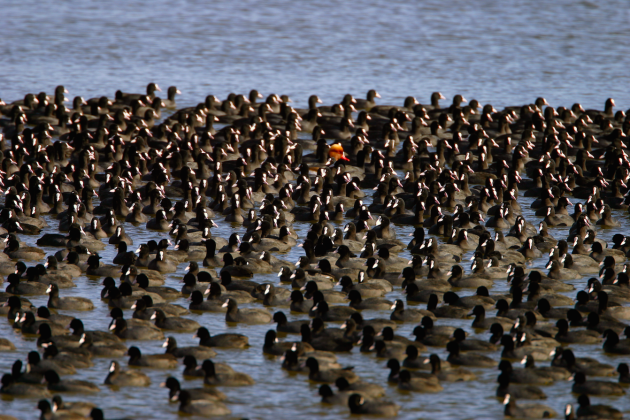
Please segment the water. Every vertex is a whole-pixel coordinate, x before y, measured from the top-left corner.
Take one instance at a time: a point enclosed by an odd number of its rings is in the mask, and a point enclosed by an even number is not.
[[[313,3],[293,1],[216,1],[211,4],[201,1],[83,1],[39,2],[29,0],[3,3],[0,19],[0,65],[0,97],[5,100],[20,98],[27,92],[52,91],[57,84],[64,84],[73,95],[91,96],[113,95],[116,90],[141,91],[150,80],[163,86],[175,85],[183,92],[181,103],[194,104],[210,93],[222,96],[230,92],[247,92],[254,87],[265,95],[272,92],[289,95],[302,107],[310,94],[316,93],[327,103],[339,100],[347,92],[362,96],[370,87],[378,90],[385,102],[399,102],[410,94],[427,103],[431,91],[440,91],[450,99],[456,93],[498,106],[522,104],[544,95],[553,107],[581,102],[585,107],[602,107],[607,96],[615,98],[621,110],[630,108],[627,41],[630,30],[630,5],[622,0],[540,2],[529,0],[499,2],[454,0],[447,5],[435,0],[416,2],[378,0],[339,2],[328,0]]]
[[[28,92],[52,91],[57,84],[64,84],[72,96],[112,96],[117,89],[141,92],[150,80],[165,88],[174,84],[184,93],[177,99],[180,106],[194,105],[210,93],[222,98],[229,92],[245,93],[254,87],[264,94],[289,94],[296,106],[305,107],[308,95],[316,93],[329,105],[349,92],[361,97],[372,87],[383,96],[379,103],[400,103],[409,94],[426,103],[432,91],[441,91],[449,100],[456,93],[499,107],[533,102],[537,96],[544,96],[552,106],[569,106],[578,101],[585,107],[602,107],[606,98],[614,97],[619,109],[630,109],[627,39],[630,32],[630,8],[626,2],[611,0],[597,2],[561,0],[542,4],[531,0],[497,2],[456,0],[447,5],[438,1],[411,2],[372,0],[361,2],[261,2],[195,1],[110,2],[88,1],[37,2],[29,0],[0,4],[0,97],[6,101],[18,99]],[[191,316],[214,333],[237,331],[250,337],[251,349],[240,351],[219,351],[217,359],[251,375],[257,383],[254,387],[224,388],[234,418],[348,417],[347,407],[322,407],[314,385],[301,376],[281,371],[279,361],[260,354],[265,331],[272,326],[228,327],[218,313]],[[405,394],[386,384],[385,361],[355,352],[339,356],[340,364],[353,366],[363,379],[385,385],[389,398],[402,406],[399,418],[502,418],[502,405],[494,398],[496,371],[472,369],[480,377],[476,383],[445,384],[445,391],[435,395]],[[157,386],[170,374],[180,378],[181,368],[171,371],[144,369],[154,384],[148,388],[128,388],[115,392],[102,385],[100,393],[91,397],[69,396],[65,400],[91,400],[104,409],[108,418],[127,416],[140,419],[176,419],[177,406],[166,401],[167,392]],[[62,296],[85,296],[94,299],[96,310],[77,314],[89,329],[105,329],[107,306],[95,298],[100,287],[95,279],[76,278],[77,289],[62,290]],[[19,351],[0,355],[0,371],[7,372],[15,359],[35,348],[35,341],[13,331],[6,322],[0,322],[0,334],[16,343]],[[575,402],[568,382],[558,382],[544,389],[549,398],[545,403],[561,413],[566,402]],[[33,399],[0,400],[0,412],[24,419],[36,418]],[[103,383],[110,359],[95,359],[95,367],[80,371],[76,378]],[[572,346],[579,356],[589,354],[615,365],[626,358],[605,356],[593,346]],[[126,226],[136,245],[165,235]],[[592,398],[593,403],[606,403],[630,413],[628,398]],[[136,342],[145,354],[163,352],[159,342]],[[181,264],[176,274],[169,275],[166,285],[179,288],[185,264]],[[233,229],[220,220],[214,235],[227,237]],[[189,334],[174,334],[181,346],[196,344]],[[294,262],[303,252],[298,248],[281,257]],[[255,276],[255,280],[277,282],[276,274]],[[497,280],[492,293],[506,291],[506,283]],[[468,328],[470,320],[439,322]],[[400,326],[398,334],[409,335],[414,325]],[[532,223],[540,220],[527,208],[523,213]],[[115,252],[108,246],[103,261],[110,262]],[[303,239],[307,226],[296,222],[296,229]],[[366,312],[364,317],[388,317],[388,313]],[[567,229],[552,229],[557,238],[566,237]],[[32,297],[34,305],[45,305],[46,297]],[[404,226],[398,230],[401,239],[413,230]],[[200,381],[181,381],[184,387],[200,386]],[[598,234],[608,240],[614,233],[607,229]],[[627,214],[615,211],[615,216],[628,222]],[[444,349],[430,349],[445,358]],[[49,220],[52,232],[58,222]],[[398,290],[387,298],[401,297]],[[535,267],[542,268],[544,261],[537,261]],[[36,238],[23,238],[31,244]]]

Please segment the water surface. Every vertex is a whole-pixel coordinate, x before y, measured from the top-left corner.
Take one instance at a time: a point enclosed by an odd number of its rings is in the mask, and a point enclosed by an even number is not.
[[[195,104],[211,93],[223,98],[230,92],[246,93],[254,87],[264,94],[289,94],[297,106],[305,106],[308,95],[316,93],[329,105],[348,92],[360,96],[373,87],[383,96],[381,103],[401,103],[409,94],[426,103],[432,91],[442,91],[449,99],[456,93],[499,107],[533,102],[537,96],[544,96],[553,107],[581,102],[585,107],[602,107],[606,98],[614,97],[620,110],[630,108],[628,36],[630,32],[630,9],[627,2],[610,0],[596,2],[563,0],[542,3],[531,0],[497,2],[493,1],[409,2],[376,0],[339,2],[227,1],[73,1],[45,2],[40,1],[0,2],[0,97],[6,101],[18,99],[28,92],[52,91],[58,83],[67,86],[71,96],[112,96],[117,89],[141,92],[150,80],[165,88],[175,84],[183,93],[178,99],[180,106]],[[253,387],[225,388],[234,417],[267,418],[348,418],[346,407],[323,408],[316,394],[317,386],[300,376],[281,371],[279,361],[260,354],[264,334],[270,326],[227,327],[221,314],[189,315],[214,333],[237,331],[250,337],[251,348],[244,351],[220,351],[216,360],[229,362],[235,369],[249,373],[258,383]],[[450,384],[438,395],[402,394],[389,386],[388,397],[401,405],[400,419],[502,418],[502,406],[494,397],[496,370],[477,370],[479,382]],[[95,397],[65,397],[69,400],[89,399],[105,409],[107,418],[126,416],[141,419],[176,419],[176,405],[166,403],[167,391],[156,386],[170,374],[180,377],[181,368],[174,371],[146,370],[154,384],[149,388],[128,388],[118,392],[105,388]],[[100,289],[97,281],[83,277],[76,280],[77,287],[61,294],[91,297],[98,306],[90,313],[78,313],[88,329],[105,329],[107,306],[94,297]],[[355,352],[339,356],[341,364],[350,365],[366,380],[386,385],[385,362]],[[19,351],[0,355],[0,372],[8,372],[13,361],[35,348],[35,341],[13,331],[6,322],[0,322],[0,335],[12,339]],[[0,400],[0,412],[24,419],[37,418],[34,400]],[[561,413],[566,402],[574,402],[568,382],[558,382],[544,389],[549,397],[546,403]],[[110,359],[95,359],[95,367],[81,371],[76,377],[102,384]],[[165,235],[125,226],[136,245]],[[593,398],[593,403],[607,403],[629,412],[628,398]],[[141,342],[140,347],[146,354],[161,352],[161,342]],[[185,263],[170,277],[165,285],[179,288]],[[190,334],[174,334],[181,346],[196,344]],[[233,229],[221,222],[215,234],[226,238]],[[593,354],[594,347],[573,346],[578,355]],[[303,253],[298,247],[283,257],[293,262]],[[277,282],[275,274],[257,276],[254,280]],[[498,280],[492,292],[507,291],[507,284]],[[469,326],[470,320],[444,321],[455,326]],[[105,263],[115,256],[111,246],[103,254]],[[403,325],[398,334],[409,335],[414,325]],[[609,359],[598,351],[597,356],[615,365],[624,358]],[[528,208],[523,214],[533,223],[539,220]],[[567,229],[554,229],[553,234],[559,238],[567,236]],[[184,387],[200,386],[201,381],[181,381]],[[33,297],[33,304],[45,305],[46,297]],[[298,223],[295,228],[303,237],[308,227]],[[399,228],[399,238],[404,238],[412,228]],[[599,234],[608,240],[614,233],[609,230]],[[367,311],[364,317],[389,316]],[[444,349],[431,349],[444,358]],[[614,215],[628,221],[626,213]],[[48,219],[53,230],[58,222]],[[398,290],[388,298],[401,297]],[[586,278],[575,285],[583,288]]]

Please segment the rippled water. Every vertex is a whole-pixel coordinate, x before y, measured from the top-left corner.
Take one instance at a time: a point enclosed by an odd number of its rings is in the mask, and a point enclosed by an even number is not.
[[[287,1],[162,1],[76,1],[42,2],[28,0],[2,3],[0,19],[0,98],[13,100],[31,91],[50,90],[62,82],[72,93],[85,96],[112,95],[118,89],[139,91],[151,80],[163,86],[178,85],[184,104],[196,103],[209,92],[221,96],[256,88],[263,93],[289,94],[301,106],[310,94],[317,93],[326,102],[339,100],[344,93],[362,94],[375,87],[386,101],[399,102],[410,94],[426,101],[432,91],[441,90],[448,98],[457,93],[499,106],[527,103],[542,94],[553,106],[570,105],[577,101],[588,107],[601,106],[606,98],[612,95],[623,110],[630,107],[627,39],[630,32],[630,4],[622,0],[588,1],[560,0],[555,2],[466,0],[409,2],[377,0],[340,2],[328,0],[313,2]]]
[[[630,33],[630,8],[627,2],[611,0],[595,2],[563,0],[542,3],[535,1],[435,1],[412,2],[373,0],[361,2],[305,2],[153,1],[149,2],[87,1],[38,2],[26,0],[19,2],[0,2],[0,97],[8,102],[22,97],[26,92],[52,91],[57,84],[64,84],[73,96],[112,96],[115,90],[142,91],[149,81],[176,86],[184,93],[178,99],[180,105],[195,104],[210,93],[222,97],[231,92],[245,93],[254,87],[264,94],[289,94],[297,106],[305,106],[308,95],[316,93],[327,103],[339,100],[347,91],[358,96],[375,87],[383,97],[380,103],[400,103],[409,94],[426,103],[431,92],[439,90],[449,98],[458,93],[498,107],[532,102],[536,96],[544,96],[554,107],[580,102],[586,107],[602,107],[606,97],[614,97],[620,109],[630,108],[627,38]],[[256,386],[224,389],[234,417],[267,418],[347,418],[348,408],[321,406],[314,383],[281,370],[279,361],[260,354],[266,326],[227,327],[221,314],[189,315],[214,333],[235,330],[250,337],[251,348],[243,351],[220,351],[216,360],[229,362],[235,369],[249,373],[257,382]],[[353,365],[362,378],[388,387],[388,398],[403,406],[399,418],[502,418],[502,405],[494,398],[496,370],[476,370],[479,382],[450,384],[438,395],[402,394],[386,384],[385,362],[356,352],[338,355],[342,365]],[[156,386],[170,374],[180,377],[181,367],[174,371],[146,370],[154,384],[149,388],[128,388],[116,393],[103,386],[96,397],[70,397],[66,400],[89,399],[105,409],[107,418],[126,415],[137,419],[175,419],[177,407],[166,402],[166,391]],[[94,298],[96,310],[77,314],[89,329],[105,329],[107,306],[94,297],[101,288],[95,280],[83,277],[76,280],[77,288],[61,293]],[[16,343],[19,351],[0,355],[0,371],[7,372],[14,360],[35,348],[35,341],[13,331],[6,322],[0,322],[0,334]],[[28,419],[37,417],[34,399],[0,400],[0,413]],[[574,401],[567,381],[543,388],[549,398],[546,403],[560,413],[565,403]],[[95,359],[95,367],[80,371],[76,377],[102,384],[110,359]],[[136,245],[163,235],[125,226]],[[611,404],[630,413],[628,398],[593,398],[593,402]],[[139,346],[145,354],[162,352],[161,342],[141,342]],[[167,286],[179,288],[185,264],[167,278]],[[195,344],[190,334],[174,334],[181,346]],[[233,229],[221,223],[215,234],[226,238]],[[455,326],[470,326],[470,320],[439,320]],[[573,346],[579,356],[592,352],[594,347]],[[294,262],[303,252],[298,248],[283,257]],[[273,274],[256,276],[256,281],[278,281]],[[497,281],[492,292],[507,291],[506,283]],[[398,330],[401,335],[409,335],[414,325],[403,325]],[[296,229],[302,238],[308,226],[296,222]],[[556,238],[566,237],[567,229],[553,229]],[[610,359],[597,351],[598,357],[616,365],[621,358]],[[34,305],[45,305],[46,297],[32,297]],[[110,247],[103,254],[107,263],[115,255]],[[409,227],[399,228],[399,239],[412,231]],[[364,312],[364,317],[389,316],[385,313]],[[182,381],[185,387],[199,386],[201,381]],[[527,210],[523,213],[532,222],[540,220]],[[599,236],[609,239],[613,232],[601,231]],[[628,222],[626,213],[614,215]],[[398,290],[387,297],[393,299],[400,296]],[[444,357],[444,349],[431,349]],[[56,220],[49,223],[56,230]]]

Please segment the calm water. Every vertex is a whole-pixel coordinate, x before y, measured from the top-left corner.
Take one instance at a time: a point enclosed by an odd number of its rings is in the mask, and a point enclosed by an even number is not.
[[[454,1],[447,5],[440,1],[408,2],[373,0],[362,2],[234,2],[170,1],[134,2],[64,1],[44,3],[29,1],[0,3],[0,97],[8,102],[22,97],[26,92],[52,91],[57,84],[64,84],[73,96],[112,96],[115,90],[142,91],[150,80],[165,88],[174,84],[183,92],[179,105],[195,104],[210,93],[222,97],[231,92],[244,93],[255,87],[266,96],[271,92],[290,95],[297,106],[305,106],[308,95],[316,93],[327,103],[339,100],[347,91],[359,96],[373,87],[383,96],[381,103],[399,103],[409,94],[426,103],[431,92],[438,90],[450,99],[456,92],[496,107],[530,102],[542,95],[555,107],[580,102],[586,107],[602,107],[606,97],[614,97],[620,110],[630,108],[629,77],[630,59],[626,45],[630,29],[630,5],[622,1],[579,2],[564,0],[542,4],[535,1]],[[217,360],[230,362],[235,369],[249,373],[257,382],[256,386],[224,389],[235,417],[265,418],[317,417],[330,418],[348,417],[347,407],[323,408],[316,394],[317,387],[300,377],[281,371],[279,361],[262,356],[260,348],[268,326],[239,326],[237,330],[249,336],[252,347],[245,351],[220,351]],[[443,392],[437,395],[403,394],[390,387],[387,396],[403,406],[399,418],[502,418],[502,407],[494,397],[496,370],[478,370],[478,383],[446,384]],[[180,378],[181,367],[171,372],[146,369],[154,384],[149,388],[128,388],[116,393],[104,387],[95,398],[67,397],[67,401],[89,398],[104,409],[107,417],[176,419],[177,407],[166,402],[166,391],[156,386],[170,374]],[[94,280],[76,279],[77,288],[61,294],[92,297],[97,305],[96,311],[78,314],[88,329],[105,329],[107,307],[94,297],[100,288]],[[356,352],[338,357],[343,365],[353,365],[364,380],[385,384],[387,373],[382,362]],[[0,335],[11,338],[19,351],[0,355],[0,372],[8,372],[13,361],[36,347],[33,339],[24,339],[4,322],[0,322]],[[24,419],[38,418],[34,400],[0,401],[0,412]],[[545,402],[560,413],[565,403],[574,401],[567,381],[543,388],[550,398]],[[75,377],[103,383],[110,359],[95,359],[95,367],[82,371]],[[191,315],[214,334],[230,330],[220,314]],[[160,235],[125,226],[136,245]],[[609,403],[630,413],[629,399],[593,398],[593,402]],[[161,343],[143,342],[139,346],[145,354],[162,352]],[[185,264],[165,284],[179,289]],[[181,346],[195,344],[190,334],[174,334]],[[214,234],[227,237],[232,229],[222,223]],[[300,248],[283,257],[293,262],[302,254]],[[254,278],[258,281],[278,281],[274,274]],[[506,290],[505,282],[497,281],[492,293]],[[401,326],[399,334],[409,335],[414,325]],[[595,347],[573,347],[580,356]],[[200,386],[200,381],[182,381],[185,387]],[[33,297],[34,305],[46,304],[45,297]],[[108,263],[114,254],[110,247],[103,255]],[[566,237],[566,230],[554,229],[555,237]],[[446,321],[457,326],[470,325],[469,321]],[[389,316],[385,313],[366,313],[364,317]],[[410,228],[400,228],[399,238],[411,232]],[[296,224],[297,231],[303,234],[308,226]],[[532,222],[539,220],[526,210],[525,215]],[[613,232],[599,232],[607,240]],[[445,358],[443,349],[433,350]],[[628,222],[627,215],[615,214]],[[397,290],[389,298],[401,296]],[[621,359],[609,360],[616,365]]]

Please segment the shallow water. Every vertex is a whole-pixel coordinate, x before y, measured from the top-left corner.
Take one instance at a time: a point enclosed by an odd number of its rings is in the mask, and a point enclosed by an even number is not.
[[[27,92],[52,91],[57,84],[64,84],[72,96],[113,96],[114,90],[141,91],[150,80],[165,88],[174,84],[184,93],[177,99],[180,106],[195,104],[211,93],[223,98],[229,92],[245,93],[256,87],[264,96],[272,92],[290,95],[296,106],[305,106],[309,94],[317,93],[328,105],[348,92],[360,96],[373,87],[384,97],[379,103],[399,103],[410,94],[427,103],[431,91],[441,91],[449,99],[456,93],[499,107],[533,102],[536,96],[543,96],[554,106],[582,103],[586,107],[602,108],[605,98],[614,97],[620,110],[630,108],[627,41],[630,30],[630,10],[626,2],[612,0],[596,2],[564,0],[542,4],[531,0],[504,2],[454,0],[449,5],[433,0],[418,5],[411,2],[372,0],[364,2],[228,2],[174,1],[130,2],[68,1],[44,3],[28,0],[0,5],[0,97],[8,102],[20,98]],[[243,351],[219,351],[216,360],[229,362],[235,369],[250,374],[258,383],[253,387],[223,388],[235,418],[349,417],[347,408],[321,406],[316,387],[302,375],[292,375],[280,369],[280,361],[261,355],[264,333],[274,325],[227,327],[221,314],[189,315],[214,333],[237,331],[250,337],[251,348]],[[385,361],[355,352],[339,355],[340,363],[353,366],[363,379],[388,386],[388,398],[401,405],[400,419],[503,418],[502,404],[494,398],[497,370],[476,370],[478,382],[446,384],[443,392],[434,395],[401,393],[386,383]],[[169,374],[180,378],[182,367],[172,371],[144,369],[154,384],[148,388],[128,388],[115,392],[104,386],[95,397],[69,396],[65,400],[91,400],[104,409],[107,418],[126,416],[141,419],[176,419],[177,405],[167,403],[165,390],[157,387]],[[84,321],[86,329],[105,329],[108,307],[96,298],[101,287],[95,279],[76,278],[77,289],[62,290],[62,296],[89,296],[97,304],[94,311],[75,314]],[[35,340],[14,332],[6,322],[0,322],[0,335],[12,339],[19,351],[0,355],[0,372],[7,372],[16,358],[25,359],[27,352],[35,348]],[[37,418],[34,399],[0,400],[0,412],[24,419]],[[546,403],[560,413],[566,403],[575,401],[567,381],[543,388],[549,397]],[[79,371],[75,378],[103,383],[110,359],[95,359],[95,367]],[[594,346],[572,346],[577,355],[593,355],[614,365],[628,358],[606,356]],[[133,237],[134,245],[165,236],[126,224],[127,233]],[[623,398],[592,398],[593,403],[607,403],[630,413],[630,400]],[[168,276],[166,286],[179,288],[186,264],[181,264],[175,274]],[[161,342],[142,342],[138,345],[145,354],[162,352]],[[233,228],[217,220],[216,236],[228,237]],[[174,334],[181,346],[196,344],[190,334]],[[298,247],[282,257],[294,263],[303,252]],[[447,324],[469,328],[470,320],[439,320]],[[496,281],[491,293],[507,291],[507,283]],[[255,280],[277,282],[275,274],[255,276]],[[533,223],[540,220],[526,206],[523,214]],[[309,226],[296,222],[295,227],[302,239]],[[401,226],[397,231],[403,242],[412,229]],[[389,313],[365,311],[364,317],[387,317]],[[400,326],[398,334],[410,335],[413,324]],[[552,229],[555,238],[567,237],[567,229]],[[102,254],[109,263],[115,254],[111,246]],[[617,231],[599,230],[598,234],[607,240]],[[200,386],[201,381],[181,381],[184,387]],[[46,303],[46,297],[31,298],[37,307]],[[615,216],[628,222],[627,213],[615,212]],[[430,349],[445,358],[445,349]],[[521,205],[531,203],[531,199],[520,198]],[[398,289],[387,298],[401,297]],[[537,261],[535,267],[542,268],[546,261]],[[49,220],[53,232],[58,222]],[[584,287],[586,277],[575,288]],[[23,237],[32,244],[36,238]],[[175,302],[187,306],[186,299]]]

